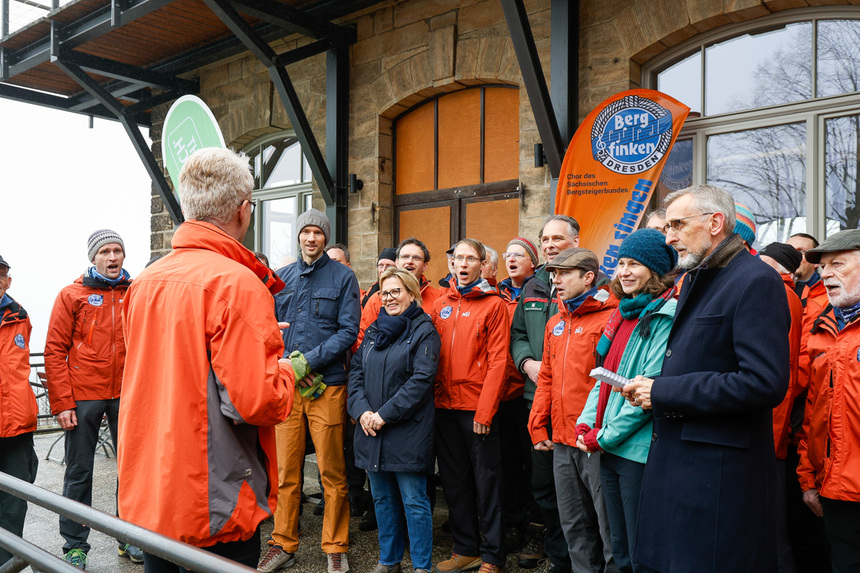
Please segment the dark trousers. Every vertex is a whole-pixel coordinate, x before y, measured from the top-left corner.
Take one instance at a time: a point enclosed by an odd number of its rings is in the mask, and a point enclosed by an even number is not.
[[[34,483],[38,466],[38,458],[34,449],[32,431],[14,437],[0,438],[0,471],[7,474],[30,483]],[[0,527],[18,536],[22,536],[27,508],[27,502],[9,493],[0,491]],[[12,558],[12,554],[0,547],[0,566]]]
[[[252,568],[256,568],[260,554],[260,529],[259,526],[249,540],[220,543],[201,549]],[[149,553],[144,553],[144,573],[188,573],[189,570]]]
[[[357,499],[365,493],[364,486],[367,479],[367,474],[363,469],[356,467],[355,463],[354,448],[354,437],[356,425],[347,417],[344,427],[344,451],[348,496],[350,500]]]
[[[435,418],[437,455],[440,479],[449,510],[449,523],[454,541],[454,552],[467,556],[480,556],[486,562],[503,568],[505,561],[503,526],[501,459],[500,432],[494,423],[488,436],[479,436],[473,432],[474,411],[437,409]]]
[[[528,423],[529,410],[523,397],[519,397],[501,402],[494,423],[499,426],[501,444],[505,444],[502,459],[504,522],[505,527],[524,530],[531,514],[538,512],[531,494],[530,480],[531,468],[531,445],[527,427]],[[531,511],[531,506],[535,506],[534,511]]]
[[[636,528],[638,516],[638,509],[645,464],[629,460],[603,451],[600,455],[600,476],[604,501],[609,522],[611,545],[615,562],[620,573],[631,573],[645,570],[632,562],[633,544],[636,538]]]
[[[92,506],[93,467],[95,451],[99,438],[99,432],[103,416],[107,413],[108,425],[114,447],[116,450],[118,411],[119,413],[119,399],[111,400],[82,400],[76,402],[77,427],[65,432],[65,460],[66,466],[62,496]],[[63,553],[75,548],[88,552],[91,548],[88,542],[89,528],[63,516],[59,519],[61,536],[65,539]]]
[[[570,561],[567,542],[564,536],[561,526],[555,487],[553,464],[553,451],[539,451],[532,449],[531,453],[532,467],[532,477],[531,481],[532,493],[538,506],[546,528],[544,540],[544,550],[547,556],[557,569],[559,573],[566,573],[570,571],[572,566]],[[548,423],[547,429],[551,440],[551,423]]]
[[[834,569],[840,573],[860,572],[860,502],[836,500],[820,497],[823,513],[823,518],[827,535],[830,541],[832,562]]]
[[[789,541],[792,549],[796,570],[805,573],[829,573],[833,570],[830,555],[830,544],[826,535],[822,518],[816,516],[802,500],[802,493],[796,473],[796,469],[799,462],[796,446],[789,444],[785,469],[786,475],[786,510]]]

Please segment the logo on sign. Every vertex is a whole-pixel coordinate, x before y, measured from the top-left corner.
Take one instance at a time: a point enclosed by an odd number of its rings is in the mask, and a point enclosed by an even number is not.
[[[14,338],[15,345],[22,349],[26,349],[26,346],[24,338],[22,334],[18,333]]]
[[[561,336],[564,330],[565,325],[564,321],[560,322],[554,327],[552,332],[554,336]]]
[[[446,306],[440,311],[440,315],[439,315],[441,319],[445,319],[449,318],[452,313],[453,310],[451,306]]]
[[[632,94],[614,102],[602,110],[594,122],[591,133],[592,152],[593,158],[615,173],[629,174],[639,174],[655,166],[668,151],[672,137],[672,115],[668,110],[651,100]]]
[[[98,294],[93,294],[88,297],[88,303],[93,306],[100,307],[103,303],[103,296]]]

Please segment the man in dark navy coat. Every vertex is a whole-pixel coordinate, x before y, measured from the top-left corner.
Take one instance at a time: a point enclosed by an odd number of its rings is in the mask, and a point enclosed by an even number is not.
[[[731,232],[735,223],[734,199],[728,192],[706,184],[671,193],[667,198],[667,242],[679,252],[679,266],[689,271],[683,282],[661,375],[653,380],[638,376],[623,389],[629,400],[654,413],[654,431],[642,487],[634,561],[663,573],[686,572],[776,571],[777,494],[771,410],[783,400],[789,380],[789,312],[781,278],[744,248],[742,238]]]

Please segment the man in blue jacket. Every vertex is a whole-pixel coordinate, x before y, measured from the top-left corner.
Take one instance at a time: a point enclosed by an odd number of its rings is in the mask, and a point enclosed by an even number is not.
[[[660,376],[650,379],[639,375],[623,389],[628,399],[645,409],[653,409],[653,435],[641,492],[634,561],[657,571],[768,572],[777,571],[776,536],[777,504],[776,469],[771,412],[784,398],[789,381],[789,311],[781,277],[744,248],[742,238],[734,233],[735,205],[730,193],[710,185],[699,185],[667,195],[667,243],[679,251],[679,266],[689,271],[682,286]]]
[[[325,508],[321,547],[327,557],[328,573],[348,572],[349,514],[343,447],[344,425],[346,418],[346,353],[357,338],[360,314],[359,287],[354,272],[333,260],[323,251],[330,237],[330,224],[326,214],[312,208],[298,217],[300,259],[276,272],[287,286],[274,298],[278,320],[291,324],[284,332],[285,357],[298,351],[306,362],[307,374],[301,379],[297,376],[293,409],[288,418],[276,428],[279,466],[279,493],[273,535],[274,543],[258,564],[258,571],[276,571],[293,565],[298,544],[298,521],[302,486],[301,473],[305,450],[305,425],[309,428],[324,489]],[[320,375],[325,388],[316,387]]]

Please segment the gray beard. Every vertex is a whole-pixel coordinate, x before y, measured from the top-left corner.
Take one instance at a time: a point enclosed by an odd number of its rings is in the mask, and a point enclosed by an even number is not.
[[[695,253],[688,252],[688,254],[678,259],[678,267],[685,270],[690,270],[696,268],[702,261],[704,257],[703,254]]]

